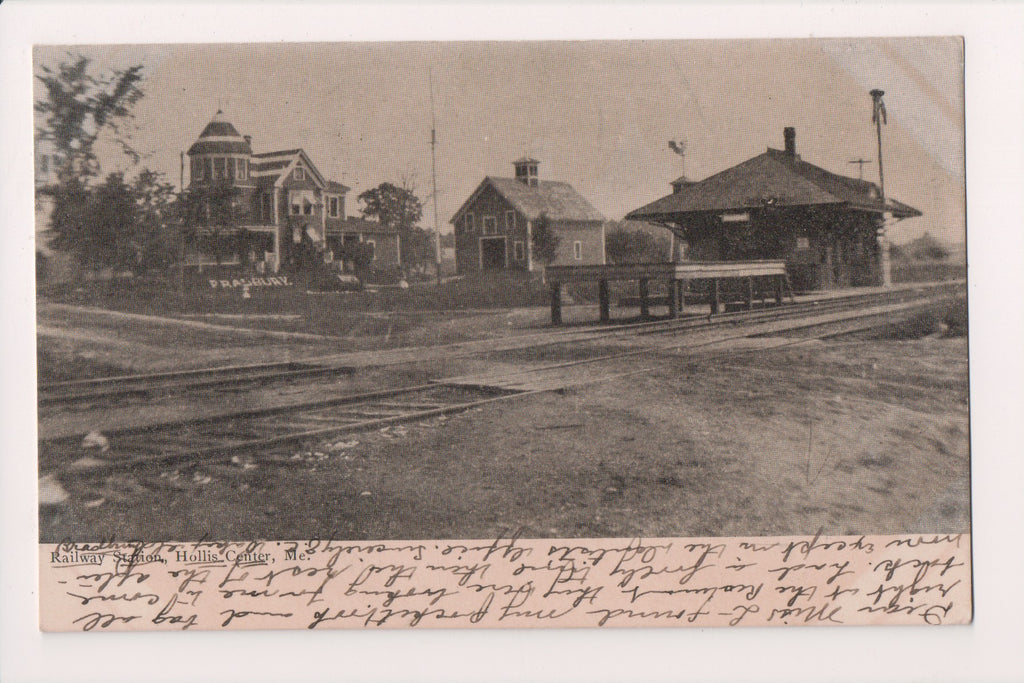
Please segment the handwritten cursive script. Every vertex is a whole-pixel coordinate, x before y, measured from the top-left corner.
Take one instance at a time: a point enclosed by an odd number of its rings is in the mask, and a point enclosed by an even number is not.
[[[970,536],[954,535],[680,539],[527,540],[512,534],[488,541],[351,542],[334,540],[166,543],[66,543],[40,546],[43,630],[113,631],[117,630],[444,627],[687,626],[909,624],[966,623],[971,617]]]

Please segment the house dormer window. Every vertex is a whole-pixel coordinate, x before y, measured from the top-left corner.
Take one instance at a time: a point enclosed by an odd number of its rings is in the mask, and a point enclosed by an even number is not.
[[[337,218],[339,214],[339,199],[336,197],[331,197],[329,201],[329,215],[334,218]]]
[[[295,180],[305,180],[305,172],[304,168],[300,167],[296,167],[294,171],[294,176]]]

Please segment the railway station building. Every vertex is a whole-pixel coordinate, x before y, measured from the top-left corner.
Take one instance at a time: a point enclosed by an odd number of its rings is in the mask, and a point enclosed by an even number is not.
[[[378,223],[346,216],[346,196],[350,188],[324,177],[303,148],[253,153],[251,136],[242,136],[219,110],[187,152],[189,158],[188,213],[187,224],[192,228],[186,255],[186,265],[201,268],[215,264],[233,266],[256,273],[301,272],[337,260],[344,260],[347,246],[357,242],[373,246],[373,267],[400,266],[399,234]]]
[[[796,151],[796,129],[784,129],[784,150],[768,148],[766,152],[695,183],[681,177],[672,183],[672,193],[627,214],[626,219],[647,221],[665,226],[685,243],[684,258],[688,261],[783,260],[794,290],[810,290],[882,284],[878,260],[878,231],[887,219],[900,220],[921,215],[920,211],[890,198],[882,199],[878,186],[870,181],[838,175],[803,160]]]
[[[515,176],[511,178],[486,176],[449,221],[454,225],[456,266],[459,274],[491,270],[538,271],[545,266],[533,254],[533,228],[542,215],[546,216],[553,232],[558,238],[555,257],[551,265],[600,265],[605,263],[605,218],[567,182],[540,180],[538,173],[539,161],[525,156],[514,162]]]

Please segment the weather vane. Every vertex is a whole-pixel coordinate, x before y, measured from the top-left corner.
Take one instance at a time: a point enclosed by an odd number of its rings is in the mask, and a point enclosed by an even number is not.
[[[685,179],[685,158],[687,146],[687,142],[684,137],[677,142],[673,140],[668,140],[668,145],[671,150],[681,157],[683,161],[683,176]]]

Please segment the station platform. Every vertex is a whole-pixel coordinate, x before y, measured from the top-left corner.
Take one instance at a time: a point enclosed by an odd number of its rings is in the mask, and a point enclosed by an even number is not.
[[[654,302],[650,296],[650,282],[661,281],[666,282],[668,294],[666,302],[670,319],[678,317],[684,306],[686,290],[690,282],[707,282],[708,298],[712,314],[720,312],[727,297],[724,296],[726,287],[733,293],[739,291],[739,303],[749,309],[753,307],[755,296],[763,298],[766,292],[770,292],[776,303],[781,304],[787,294],[792,301],[794,297],[786,272],[783,260],[758,260],[750,261],[689,262],[574,266],[551,266],[545,269],[545,279],[551,290],[551,324],[561,325],[562,285],[576,283],[598,283],[599,314],[601,322],[611,322],[610,311],[609,281],[634,281],[638,282],[640,317],[647,317]]]

